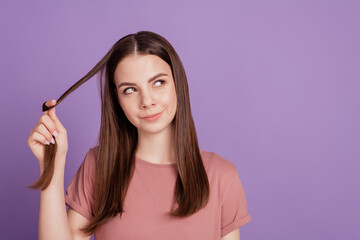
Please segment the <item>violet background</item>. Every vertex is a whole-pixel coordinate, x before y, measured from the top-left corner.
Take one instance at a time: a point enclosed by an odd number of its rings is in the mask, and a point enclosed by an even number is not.
[[[120,37],[142,30],[154,31],[166,37],[177,51],[184,64],[189,83],[192,109],[201,149],[216,152],[236,164],[245,192],[252,221],[241,228],[241,239],[329,239],[360,239],[360,177],[360,107],[360,66],[360,5],[359,1],[322,1],[318,0],[292,1],[278,0],[226,1],[0,1],[0,53],[1,99],[0,224],[0,239],[37,239],[40,192],[25,188],[39,177],[38,162],[27,145],[26,139],[40,116],[42,103],[50,99],[56,99],[95,65]],[[65,181],[67,187],[89,148],[95,144],[100,124],[100,110],[97,78],[94,77],[65,99],[56,109],[57,114],[68,131],[69,145]]]

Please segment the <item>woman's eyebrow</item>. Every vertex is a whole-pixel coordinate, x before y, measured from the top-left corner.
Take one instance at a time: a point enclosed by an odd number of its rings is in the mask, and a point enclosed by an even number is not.
[[[148,84],[149,83],[154,80],[158,78],[159,77],[164,76],[168,76],[167,74],[163,73],[159,73],[155,75],[148,80]],[[122,86],[126,85],[131,86],[136,86],[136,84],[134,83],[127,82],[123,82],[118,85],[118,89]]]

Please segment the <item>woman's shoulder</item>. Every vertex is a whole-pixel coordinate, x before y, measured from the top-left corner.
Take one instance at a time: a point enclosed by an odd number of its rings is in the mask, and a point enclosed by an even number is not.
[[[99,149],[99,145],[95,145],[95,146],[89,148],[88,153],[89,153],[94,156],[96,156],[98,153]]]
[[[96,160],[98,156],[99,147],[98,145],[96,146],[90,147],[86,153],[84,158],[83,163],[86,167],[86,168],[90,169],[94,168],[96,164]]]
[[[209,174],[222,175],[226,175],[237,174],[237,169],[234,163],[229,160],[221,155],[213,151],[205,150],[200,150],[204,166]]]

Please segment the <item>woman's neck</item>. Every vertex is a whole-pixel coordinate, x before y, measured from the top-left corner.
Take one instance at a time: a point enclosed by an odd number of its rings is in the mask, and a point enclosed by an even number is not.
[[[170,164],[176,162],[175,154],[174,141],[174,128],[170,126],[161,132],[155,134],[151,133],[138,132],[138,142],[136,152],[137,157],[146,161],[156,164]]]

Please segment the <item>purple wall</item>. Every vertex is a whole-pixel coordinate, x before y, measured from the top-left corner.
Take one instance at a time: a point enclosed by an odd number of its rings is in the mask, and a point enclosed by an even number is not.
[[[192,109],[201,148],[216,152],[236,164],[247,196],[249,212],[253,219],[250,223],[241,228],[241,239],[275,239],[279,240],[316,239],[360,239],[360,185],[360,126],[360,72],[359,68],[360,52],[360,5],[358,1],[180,1],[173,3],[166,1],[80,1],[0,1],[0,20],[1,34],[0,43],[1,109],[0,214],[0,239],[37,239],[37,232],[40,192],[24,187],[39,178],[39,166],[25,141],[41,114],[41,105],[45,100],[57,98],[91,69],[121,36],[141,30],[149,30],[161,34],[171,42],[183,61],[189,81]],[[65,186],[69,184],[89,148],[95,144],[100,122],[100,110],[97,79],[93,78],[62,102],[55,111],[68,131],[69,147],[66,169]]]

